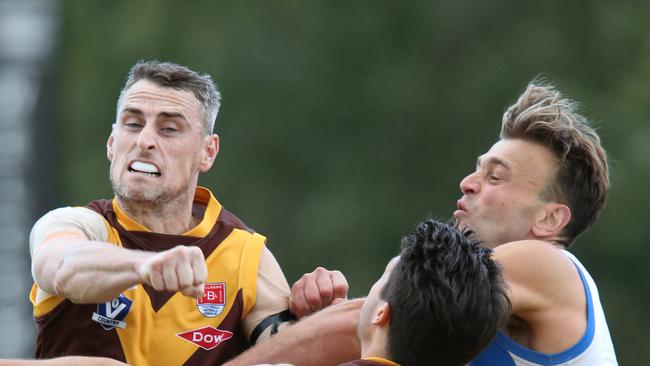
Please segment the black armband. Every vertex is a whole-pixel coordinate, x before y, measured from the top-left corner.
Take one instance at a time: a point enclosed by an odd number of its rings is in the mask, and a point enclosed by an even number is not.
[[[285,310],[285,311],[271,315],[266,318],[259,323],[255,328],[252,333],[250,338],[250,342],[253,346],[259,337],[264,331],[266,329],[271,325],[271,336],[277,333],[280,324],[289,321],[296,320],[296,317],[289,310]]]

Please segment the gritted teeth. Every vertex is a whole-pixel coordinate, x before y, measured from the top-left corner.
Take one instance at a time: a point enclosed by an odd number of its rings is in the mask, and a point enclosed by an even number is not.
[[[158,175],[160,175],[158,168],[154,165],[150,163],[147,163],[139,161],[135,161],[130,165],[129,169],[133,171],[141,172],[146,173]]]

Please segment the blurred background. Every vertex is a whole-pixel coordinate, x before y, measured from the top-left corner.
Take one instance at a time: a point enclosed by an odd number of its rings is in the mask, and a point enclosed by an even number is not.
[[[541,74],[583,105],[583,112],[595,123],[610,155],[612,185],[608,204],[599,222],[572,247],[597,281],[621,365],[650,364],[647,350],[650,300],[647,208],[650,202],[646,189],[650,175],[650,2],[592,0],[531,2],[458,0],[454,1],[250,2],[210,1],[107,1],[0,0],[0,238],[0,357],[31,357],[34,331],[28,294],[31,285],[27,233],[35,220],[50,209],[112,196],[104,147],[115,115],[115,102],[130,66],[139,59],[169,60],[212,75],[223,93],[223,105],[215,127],[221,138],[221,152],[213,169],[200,182],[212,189],[224,206],[269,238],[269,244],[291,283],[318,265],[345,272],[354,296],[364,295],[398,249],[399,238],[425,217],[449,218],[460,195],[458,182],[474,168],[476,156],[488,150],[498,137],[501,115],[532,78]]]

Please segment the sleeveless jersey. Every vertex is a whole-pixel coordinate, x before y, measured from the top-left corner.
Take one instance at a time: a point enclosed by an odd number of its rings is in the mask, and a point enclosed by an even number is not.
[[[69,300],[59,296],[51,296],[35,304],[37,285],[33,286],[31,295],[38,331],[36,351],[36,358],[48,358],[66,355],[87,355],[108,357],[136,365],[218,365],[239,354],[249,346],[240,322],[255,305],[257,273],[265,238],[251,231],[237,218],[223,208],[207,189],[198,187],[194,200],[193,215],[203,218],[200,224],[182,235],[155,234],[136,222],[122,211],[115,200],[100,200],[89,203],[87,207],[104,216],[108,232],[107,242],[129,249],[152,251],[162,251],[178,245],[197,246],[203,251],[208,269],[208,277],[203,298],[197,300],[178,293],[156,291],[150,286],[140,284],[124,291],[116,298],[103,304],[74,304]]]
[[[608,366],[617,365],[615,353],[596,285],[594,281],[585,268],[571,252],[563,251],[571,259],[577,268],[585,290],[587,305],[587,314],[588,320],[585,332],[580,340],[572,347],[562,352],[554,354],[544,354],[527,348],[515,342],[502,332],[498,332],[491,344],[472,362],[469,366],[540,366],[553,365],[576,366]]]

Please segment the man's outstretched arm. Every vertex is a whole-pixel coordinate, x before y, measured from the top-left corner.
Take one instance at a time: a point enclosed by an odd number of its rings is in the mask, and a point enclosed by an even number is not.
[[[131,250],[116,246],[106,242],[106,235],[102,219],[95,213],[83,208],[66,208],[54,211],[48,214],[35,225],[30,238],[30,246],[32,258],[32,273],[42,295],[37,295],[37,303],[40,296],[57,295],[67,298],[76,303],[96,303],[110,300],[126,289],[139,283],[147,283],[159,291],[179,291],[188,296],[201,297],[207,272],[203,255],[199,248],[179,246],[160,253]]]
[[[286,327],[274,336],[250,349],[238,357],[225,364],[227,366],[240,366],[267,363],[286,363],[304,366],[334,365],[359,358],[360,354],[360,344],[356,334],[356,328],[363,299],[355,299],[331,306],[321,311],[307,317],[292,325]]]

